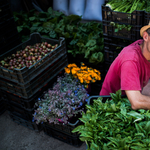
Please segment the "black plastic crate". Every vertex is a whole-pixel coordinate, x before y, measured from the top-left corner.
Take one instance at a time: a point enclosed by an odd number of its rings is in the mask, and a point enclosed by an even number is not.
[[[145,11],[144,18],[144,22],[143,26],[146,25],[148,25],[150,21],[150,13],[146,12]]]
[[[73,117],[76,118],[73,120],[77,120],[76,121],[72,123],[68,123],[67,125],[63,125],[63,123],[58,124],[50,123],[51,124],[47,123],[43,123],[46,125],[44,126],[50,127],[50,128],[58,131],[68,135],[71,136],[76,136],[79,134],[77,133],[72,133],[72,130],[79,125],[81,125],[81,123],[77,117]]]
[[[104,36],[104,61],[105,59],[104,64],[104,70],[105,70],[104,72],[105,76],[111,64],[115,59],[124,47],[125,47],[131,44],[132,42],[133,44],[133,41],[124,39],[117,38],[109,36]]]
[[[64,133],[59,130],[51,128],[51,126],[44,124],[43,125],[43,129],[44,133],[50,136],[66,143],[76,147],[80,147],[83,143],[79,138],[79,135],[72,136]]]
[[[4,54],[5,53],[14,47],[21,43],[21,39],[19,34],[17,33],[13,34],[15,35],[11,35],[6,39],[9,41],[3,41],[3,43],[0,42],[0,44],[2,44],[0,48],[1,50],[0,51],[0,55]]]
[[[28,121],[32,122],[34,112],[34,108],[33,108],[30,110],[26,110],[20,107],[17,103],[11,102],[6,101],[8,102],[6,102],[7,108],[7,109],[10,113],[23,119]]]
[[[91,85],[91,90],[90,94],[91,96],[94,95],[99,95],[100,91],[101,90],[104,79],[102,80],[94,82],[96,83],[91,83],[90,87]],[[106,74],[105,71],[104,74]]]
[[[7,4],[9,1],[10,0],[0,0],[0,6]]]
[[[40,98],[42,94],[43,96],[43,92],[47,90],[48,88],[52,88],[54,83],[57,81],[57,77],[62,75],[64,71],[61,72],[49,82],[41,88],[38,92],[34,94],[31,98],[25,99],[21,97],[5,91],[1,90],[2,96],[5,102],[6,101],[7,103],[11,103],[15,105],[17,104],[19,107],[29,111],[33,109],[35,104],[36,101],[37,103],[39,96]]]
[[[144,16],[144,11],[139,11],[135,10],[134,12],[130,13],[126,13],[114,11],[110,9],[110,7],[103,5],[102,6],[102,17],[104,21],[116,22],[117,23],[128,24],[136,26],[143,26]]]
[[[4,34],[1,33],[0,37],[0,41],[1,47],[5,46],[7,43],[8,45],[10,40],[9,39],[10,37],[16,35],[14,34],[18,34],[17,28],[15,27],[13,28],[7,29],[7,31],[2,30],[4,31]]]
[[[100,97],[104,98],[102,100],[102,102],[106,102],[107,99],[110,100],[112,99],[110,95],[100,96],[101,95],[96,95],[94,96],[90,96],[88,99],[87,105],[88,103],[88,105],[92,105],[93,104],[93,100],[95,100],[99,98]],[[122,98],[126,98],[126,95],[121,95]]]
[[[120,46],[123,47],[127,46],[134,42],[134,41],[126,39],[117,38],[110,36],[106,35],[108,36],[103,36],[104,40],[104,45],[106,43],[110,43],[118,45],[119,48]]]
[[[19,51],[23,49],[28,45],[33,45],[37,43],[40,43],[44,41],[49,43],[53,45],[55,44],[59,44],[57,48],[51,52],[50,52],[44,57],[36,63],[29,68],[25,67],[21,69],[17,69],[11,70],[1,67],[0,68],[0,77],[3,78],[4,78],[17,83],[26,83],[30,81],[37,76],[42,72],[44,71],[56,61],[60,58],[65,55],[67,56],[65,41],[66,40],[62,37],[61,36],[59,40],[56,40],[52,39],[41,37],[42,36],[38,33],[34,33],[30,35],[30,39],[27,41],[15,47],[9,51],[4,54],[0,56],[0,60],[2,60],[6,57],[9,56],[17,51]]]
[[[12,82],[11,82],[8,80],[0,78],[0,88],[5,91],[7,91],[11,93],[18,95],[16,96],[21,96],[21,97],[26,99],[31,97],[37,92],[46,84],[55,78],[59,72],[63,71],[66,66],[68,65],[67,57],[66,55],[55,61],[55,63],[50,66],[35,78],[31,81],[26,83],[26,84],[21,83],[19,84]]]
[[[106,75],[112,63],[110,62],[105,61],[105,73]]]
[[[29,129],[37,131],[41,131],[42,129],[41,125],[37,125],[36,123],[29,121],[26,120],[19,117],[15,115],[10,112],[9,111],[9,115],[13,121],[17,123],[19,125],[21,125],[28,128]]]
[[[104,21],[103,19],[103,34],[106,35],[118,38],[120,38],[134,41],[140,39],[141,39],[140,32],[140,30],[142,26],[137,26],[139,25],[135,26],[132,26],[130,30],[128,30],[124,28],[120,30],[117,31],[119,32],[115,32],[115,28],[116,30],[117,28],[110,24],[112,23],[108,21]],[[123,25],[122,23],[118,25]]]
[[[106,61],[112,63],[121,51],[124,47],[124,46],[119,45],[121,46],[111,43],[105,43],[104,46],[104,53],[105,63]]]
[[[6,110],[6,105],[4,101],[3,102],[2,98],[0,98],[0,115],[2,115]]]
[[[8,27],[12,28],[15,22],[14,19],[13,15],[12,17],[9,18],[5,20],[0,22],[0,30],[3,34],[5,32],[3,31],[2,30],[2,29],[6,31],[6,28],[8,31],[8,28],[6,27]]]
[[[4,54],[5,53],[9,50],[13,48],[21,43],[21,39],[17,30],[17,26],[16,25],[13,17],[10,18],[4,21],[0,22],[0,34],[1,32],[0,37],[0,55]]]
[[[123,48],[131,44],[132,43],[134,42],[130,40],[121,39],[113,37],[108,36],[104,36],[104,60],[111,63],[112,62],[113,62],[115,58],[116,58]]]
[[[14,16],[13,15],[11,8],[10,2],[6,0],[5,2],[3,1],[0,2],[1,6],[0,4],[0,22],[2,22]]]
[[[108,35],[114,37],[126,39],[129,39],[133,41],[141,38],[140,35],[140,30],[143,25],[144,17],[144,11],[135,11],[131,13],[126,13],[114,11],[109,8],[111,7],[105,6],[103,4],[102,9],[102,14],[103,20],[102,18],[103,26],[103,33],[105,36]],[[119,25],[130,25],[131,27],[132,28],[128,31],[127,29],[123,28],[122,30],[118,30],[118,32],[115,32],[116,27],[115,27],[110,23],[113,22]]]
[[[1,37],[5,36],[5,32],[6,33],[13,29],[17,29],[17,26],[15,22],[13,17],[8,18],[7,20],[0,22],[0,33],[1,31],[0,37]],[[10,35],[9,34],[9,36],[10,36]]]

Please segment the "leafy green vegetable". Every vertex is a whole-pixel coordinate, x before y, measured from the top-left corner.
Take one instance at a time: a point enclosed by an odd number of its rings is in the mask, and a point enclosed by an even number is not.
[[[94,150],[92,149],[99,150],[119,150],[117,149],[124,150],[134,150],[138,148],[139,149],[145,150],[150,149],[150,115],[149,110],[145,110],[141,109],[136,111],[131,109],[131,105],[128,99],[126,98],[121,98],[121,90],[119,90],[115,93],[111,93],[111,100],[107,98],[106,102],[103,102],[103,98],[101,97],[97,98],[92,100],[94,101],[90,101],[90,105],[86,105],[86,109],[87,109],[86,113],[82,113],[82,118],[79,119],[83,122],[83,124],[75,128],[72,132],[76,132],[80,133],[80,140],[85,141],[87,144],[89,150]]]
[[[112,10],[120,12],[129,13],[131,13],[136,10],[147,10],[145,11],[150,12],[150,1],[148,0],[147,1],[141,0],[109,0],[109,2],[105,5],[108,6],[112,9]]]

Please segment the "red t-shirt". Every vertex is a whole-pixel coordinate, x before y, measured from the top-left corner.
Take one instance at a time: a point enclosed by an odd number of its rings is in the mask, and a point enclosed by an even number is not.
[[[111,93],[115,93],[120,89],[122,90],[122,94],[125,95],[125,91],[123,90],[137,90],[141,91],[144,86],[148,83],[150,76],[150,62],[146,60],[146,59],[143,55],[141,50],[140,45],[143,41],[144,40],[138,40],[123,49],[116,58],[111,65],[107,73],[103,83],[102,88],[99,95],[108,95]]]

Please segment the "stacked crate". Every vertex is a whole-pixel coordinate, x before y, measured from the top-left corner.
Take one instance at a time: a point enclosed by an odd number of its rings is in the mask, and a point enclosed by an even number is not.
[[[1,90],[0,91],[0,115],[1,115],[5,112],[6,108],[6,106],[5,102],[3,98],[3,94]]]
[[[142,25],[148,25],[150,21],[150,12],[148,13],[149,12],[145,12],[144,17],[144,24]]]
[[[66,125],[61,124],[57,124],[51,123],[52,124],[47,123],[43,123],[43,130],[45,134],[57,139],[71,145],[75,147],[80,147],[83,143],[79,138],[79,134],[77,133],[72,133],[72,130],[76,128],[77,126],[81,125],[81,122],[78,120],[77,119],[74,123],[70,123]]]
[[[0,55],[14,47],[21,43],[21,39],[18,33],[16,24],[15,23],[12,12],[10,2],[9,0],[1,0],[0,3]]]
[[[123,48],[128,45],[139,39],[141,39],[140,34],[140,30],[143,25],[144,17],[144,11],[135,11],[130,14],[128,13],[117,12],[112,10],[107,6],[102,5],[102,13],[103,21],[102,19],[103,26],[104,44],[105,70],[106,74],[111,64]],[[115,25],[123,25],[130,26],[131,28],[130,30],[123,28],[119,30],[117,28]]]
[[[30,39],[27,41],[17,46],[5,53],[1,55],[0,56],[0,60],[2,60],[8,56],[14,54],[18,51],[25,49],[26,46],[44,42],[50,43],[51,45],[58,44],[58,47],[56,48],[34,64],[28,68],[26,66],[20,69],[16,69],[10,70],[5,68],[1,66],[0,69],[0,88],[3,92],[3,96],[5,100],[7,103],[8,110],[12,119],[19,124],[21,124],[34,130],[39,130],[39,126],[38,126],[33,122],[32,121],[32,115],[34,111],[34,105],[38,98],[42,95],[44,91],[51,87],[56,80],[58,75],[59,75],[68,64],[66,48],[65,41],[61,36],[59,40],[50,39],[42,37],[39,33],[34,33],[30,35]]]

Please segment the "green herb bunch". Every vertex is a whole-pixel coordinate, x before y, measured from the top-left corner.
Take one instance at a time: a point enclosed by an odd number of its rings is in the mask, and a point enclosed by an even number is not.
[[[135,111],[131,109],[130,101],[126,98],[121,98],[121,89],[114,94],[111,94],[111,101],[110,99],[105,102],[103,102],[103,98],[101,97],[98,98],[93,100],[93,104],[92,105],[90,101],[90,105],[86,105],[87,110],[86,113],[82,113],[82,118],[79,119],[83,122],[83,125],[81,125],[75,128],[72,132],[79,132],[80,134],[80,140],[85,141],[88,147],[88,150],[116,150],[120,149],[121,150],[131,150],[140,149],[145,150],[150,149],[150,114],[149,110],[139,110]]]
[[[106,5],[110,7],[111,9],[115,11],[127,13],[131,13],[136,10],[144,10],[148,12],[150,12],[150,4],[149,0],[145,1],[147,0],[109,0],[109,1]]]
[[[84,106],[87,100],[89,95],[88,95],[86,90],[83,85],[80,84],[78,80],[74,78],[74,79],[69,76],[68,74],[64,74],[64,76],[58,77],[57,82],[54,86],[53,89],[50,89],[46,92],[45,92],[43,97],[38,99],[40,100],[39,101],[35,103],[35,112],[33,115],[33,121],[34,121],[38,124],[44,122],[52,123],[57,124],[62,123],[66,125],[71,117],[75,117],[76,115],[80,115],[80,117],[83,110],[84,112]]]

